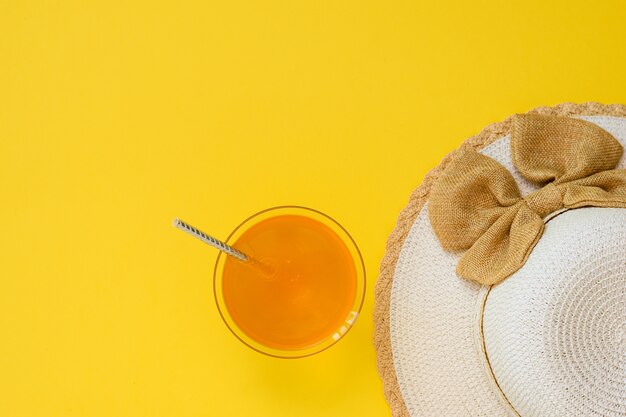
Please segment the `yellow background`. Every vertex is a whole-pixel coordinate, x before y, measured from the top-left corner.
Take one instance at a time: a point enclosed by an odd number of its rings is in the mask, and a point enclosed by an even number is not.
[[[348,1],[49,1],[0,1],[0,417],[78,416],[165,416],[170,417],[227,416],[387,416],[388,411],[376,371],[372,332],[373,289],[385,241],[409,195],[429,169],[466,137],[510,114],[565,101],[625,102],[626,86],[626,12],[622,2],[551,1]],[[316,357],[287,361],[261,356],[239,343],[222,324],[211,295],[211,273],[217,252],[174,229],[170,222],[176,215],[223,239],[244,218],[260,209],[283,204],[309,205],[334,217],[350,231],[364,254],[368,276],[368,292],[360,321],[341,343]]]

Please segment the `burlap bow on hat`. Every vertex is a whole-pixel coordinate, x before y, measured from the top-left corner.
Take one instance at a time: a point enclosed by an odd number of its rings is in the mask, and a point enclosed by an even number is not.
[[[522,267],[544,231],[544,217],[560,209],[568,209],[586,206],[626,208],[626,170],[614,169],[620,161],[623,151],[622,146],[611,134],[596,125],[580,119],[532,114],[515,116],[511,133],[511,154],[514,165],[524,178],[541,186],[539,190],[523,198],[514,179],[508,170],[494,160],[470,148],[462,148],[443,173],[431,191],[429,207],[430,220],[434,231],[444,249],[452,251],[466,250],[457,266],[457,272],[461,277],[486,285],[499,283]]]

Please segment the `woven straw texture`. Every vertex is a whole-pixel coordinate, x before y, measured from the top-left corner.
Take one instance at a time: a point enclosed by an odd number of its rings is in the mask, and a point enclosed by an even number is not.
[[[549,222],[544,233],[524,267],[511,277],[491,289],[484,312],[484,337],[487,353],[496,379],[512,405],[523,417],[556,416],[592,416],[615,417],[626,415],[626,281],[626,252],[623,247],[626,240],[626,210],[610,208],[586,208],[565,212]]]
[[[422,185],[413,192],[406,208],[401,212],[396,227],[388,239],[386,253],[381,263],[379,279],[376,286],[375,323],[374,343],[377,351],[378,367],[383,383],[385,395],[395,417],[426,415],[418,412],[425,410],[417,397],[403,398],[401,385],[405,387],[405,392],[415,393],[408,389],[421,381],[412,380],[416,374],[403,369],[396,370],[392,342],[390,312],[394,274],[402,272],[397,270],[399,257],[410,258],[409,254],[403,253],[403,248],[410,247],[406,240],[412,231],[432,239],[432,244],[438,244],[428,224],[427,202],[433,185],[456,153],[455,151],[444,159],[441,164],[426,176]],[[420,360],[421,372],[438,374],[443,385],[434,388],[456,392],[464,388],[484,393],[485,398],[468,399],[464,404],[463,415],[516,415],[507,411],[506,401],[518,401],[510,398],[501,398],[497,388],[484,383],[484,365],[475,359],[478,374],[466,376],[464,386],[444,386],[447,378],[454,384],[455,375],[446,375],[446,369],[437,369],[435,362],[432,369],[428,369],[428,349],[435,348],[446,350],[446,346],[437,345],[439,336],[431,334],[420,354],[426,356]],[[626,117],[626,107],[621,105],[603,105],[596,103],[575,104],[567,103],[552,107],[544,107],[535,109],[528,113],[564,116],[609,116]],[[509,142],[497,141],[510,133],[511,118],[502,122],[491,125],[477,135],[467,140],[462,147],[478,150],[487,155],[508,153]],[[448,301],[456,304],[459,311],[466,311],[466,316],[480,310],[484,292],[479,285],[459,280],[452,284],[458,286],[453,291],[459,298]],[[458,352],[451,346],[445,353],[451,362],[470,363],[477,352],[481,350],[481,346],[474,346],[475,351]],[[533,192],[538,188],[520,176],[509,161],[500,161],[508,168],[516,181],[523,195]],[[475,328],[465,329],[468,323],[477,323],[476,316],[453,319],[453,326],[444,330],[449,331],[470,332],[470,339],[474,340]],[[459,406],[441,401],[432,415],[454,415],[459,413]],[[443,255],[437,262],[448,263],[452,268],[458,259],[457,254]],[[497,343],[489,341],[487,352],[497,349]],[[491,329],[486,310],[485,333]],[[492,364],[495,375],[505,369]],[[402,291],[394,291],[396,297],[403,297]],[[532,407],[522,409],[532,416]],[[602,337],[599,332],[588,340]],[[514,387],[517,381],[512,377],[511,383]],[[417,337],[414,332],[410,337]],[[572,293],[578,290],[570,289]]]

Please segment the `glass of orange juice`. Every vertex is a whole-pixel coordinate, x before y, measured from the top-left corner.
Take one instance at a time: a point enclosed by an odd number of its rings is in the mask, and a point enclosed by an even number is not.
[[[254,350],[274,357],[295,358],[307,356],[323,351],[341,339],[353,325],[360,312],[365,292],[365,270],[361,254],[354,240],[339,223],[319,211],[299,206],[281,206],[264,210],[243,221],[227,238],[226,243],[261,263],[265,268],[259,268],[248,262],[242,262],[220,251],[214,270],[214,295],[220,313],[227,326],[237,338]]]

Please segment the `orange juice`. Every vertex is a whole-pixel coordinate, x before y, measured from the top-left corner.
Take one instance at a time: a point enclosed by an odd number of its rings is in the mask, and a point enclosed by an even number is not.
[[[225,261],[222,278],[222,295],[229,314],[239,329],[256,342],[271,348],[285,350],[298,350],[314,345],[334,334],[345,323],[355,301],[357,286],[357,273],[353,257],[343,240],[329,227],[314,219],[299,215],[280,215],[260,221],[242,233],[233,246],[261,262],[270,265],[275,269],[275,273],[269,275],[251,265],[229,257]]]

